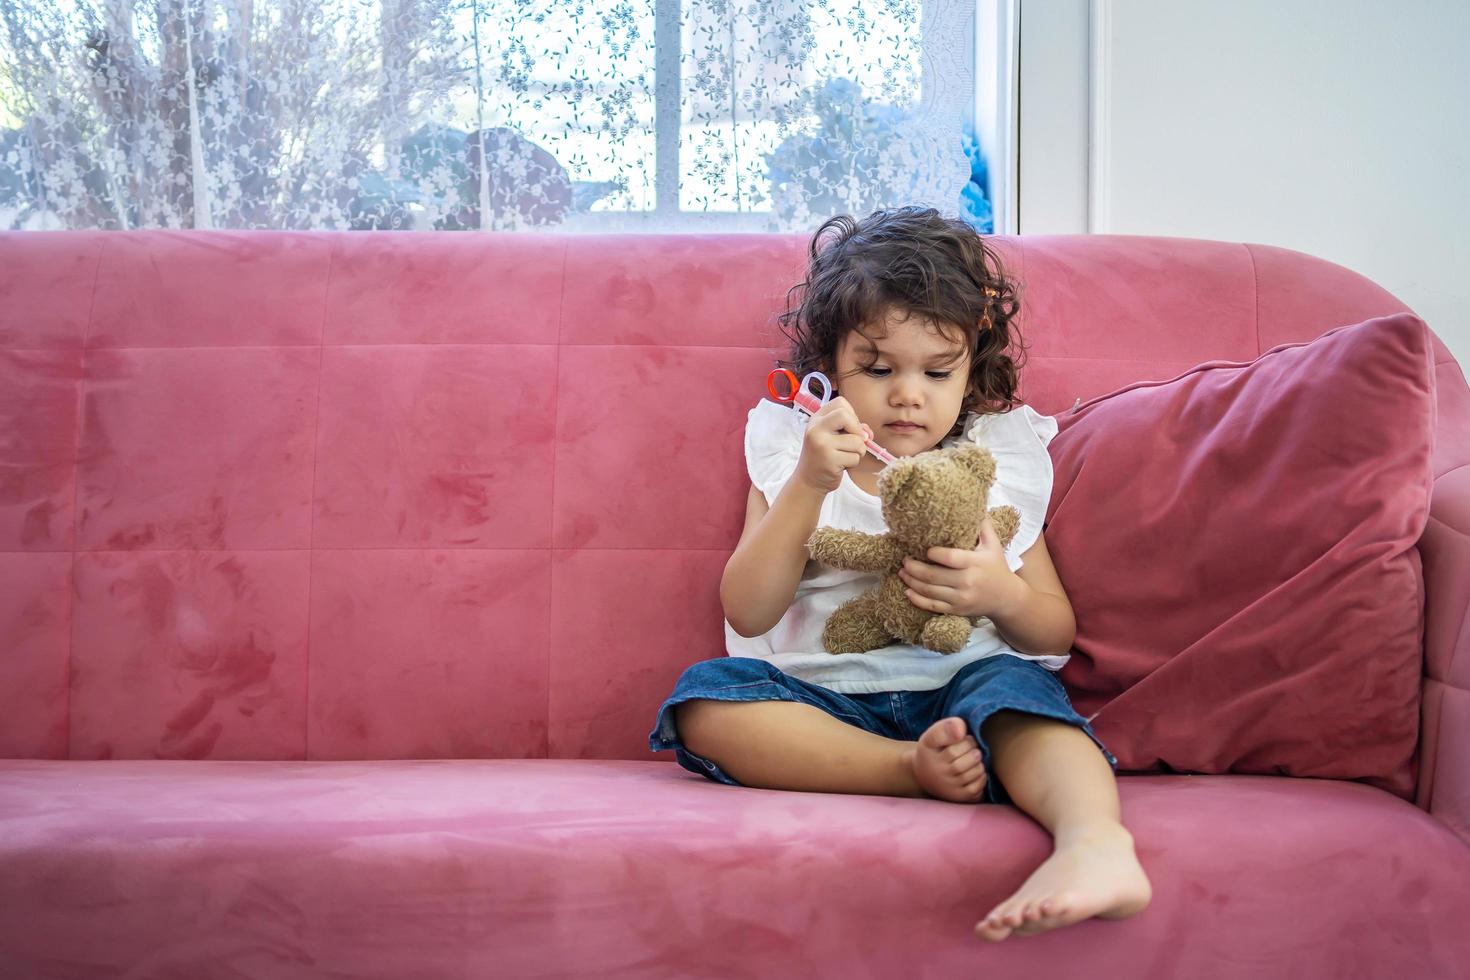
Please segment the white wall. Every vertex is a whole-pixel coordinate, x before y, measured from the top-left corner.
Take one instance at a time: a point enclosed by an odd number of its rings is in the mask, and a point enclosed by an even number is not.
[[[1326,258],[1364,274],[1411,305],[1470,369],[1470,56],[1470,1],[1414,0],[1393,4],[1339,0],[1020,0],[1019,197],[1017,229],[1022,233],[1091,232],[1171,235],[1280,245]]]
[[[1018,124],[1020,155],[1018,163],[1018,222],[1005,230],[1012,233],[1055,234],[1087,232],[1089,99],[1088,0],[1019,0],[1019,41]]]

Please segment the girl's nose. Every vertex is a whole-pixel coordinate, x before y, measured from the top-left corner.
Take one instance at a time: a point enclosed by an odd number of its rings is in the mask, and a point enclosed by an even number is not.
[[[917,383],[910,381],[900,381],[895,384],[892,396],[894,400],[907,404],[916,403],[921,399],[921,388]]]

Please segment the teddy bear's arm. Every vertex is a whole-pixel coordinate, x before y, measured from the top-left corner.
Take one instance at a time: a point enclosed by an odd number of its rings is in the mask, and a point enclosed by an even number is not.
[[[1020,513],[1015,507],[1008,505],[988,509],[988,515],[1002,547],[1009,547],[1019,529],[1020,523]]]
[[[817,528],[807,544],[813,560],[840,569],[877,572],[895,571],[901,564],[904,554],[890,531],[880,535],[828,527]]]

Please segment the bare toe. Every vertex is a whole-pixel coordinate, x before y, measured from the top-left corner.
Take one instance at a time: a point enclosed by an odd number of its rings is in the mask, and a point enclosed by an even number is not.
[[[937,751],[943,750],[963,740],[967,736],[963,720],[957,717],[952,716],[939,720],[929,727],[919,739],[920,744]]]
[[[1054,923],[1050,922],[1043,914],[1040,909],[1040,903],[1032,902],[1026,906],[1022,923],[1016,930],[1017,934],[1024,935],[1034,935],[1054,927]]]
[[[1009,927],[1010,924],[1008,920],[1013,910],[1013,904],[1009,901],[999,906],[990,913],[988,919],[991,923]]]
[[[1032,896],[1023,899],[1013,896],[996,909],[1002,915],[1001,924],[1017,935],[1032,935],[1072,924],[1093,916],[1110,919],[1125,918],[1138,913],[1149,904],[1153,891],[1136,857],[1130,836],[1120,827],[1117,832],[1103,832],[1060,848],[1032,874],[1020,891]]]
[[[977,935],[989,941],[996,942],[1003,940],[1012,933],[1012,928],[1006,924],[1004,911],[998,908],[978,924],[975,929]]]
[[[910,756],[915,777],[923,791],[930,796],[951,802],[972,803],[978,799],[985,780],[983,760],[975,740],[968,732],[965,721],[952,715],[935,722],[922,734]]]

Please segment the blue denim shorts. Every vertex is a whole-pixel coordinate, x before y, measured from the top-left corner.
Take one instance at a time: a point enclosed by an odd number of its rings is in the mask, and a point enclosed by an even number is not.
[[[863,694],[844,694],[795,678],[764,660],[742,657],[721,657],[694,663],[682,673],[671,696],[662,704],[648,742],[652,751],[673,749],[680,766],[714,781],[731,785],[741,785],[711,761],[691,753],[683,746],[676,728],[673,706],[693,698],[732,701],[785,700],[813,705],[843,721],[890,739],[915,741],[937,720],[954,715],[964,719],[980,750],[988,778],[982,802],[1009,804],[1011,799],[993,770],[989,749],[982,735],[982,724],[995,712],[1007,709],[1051,718],[1079,727],[1096,744],[1116,774],[1118,762],[1097,737],[1086,719],[1076,712],[1055,673],[1035,662],[1001,653],[963,666],[945,686],[929,691],[891,691]]]

